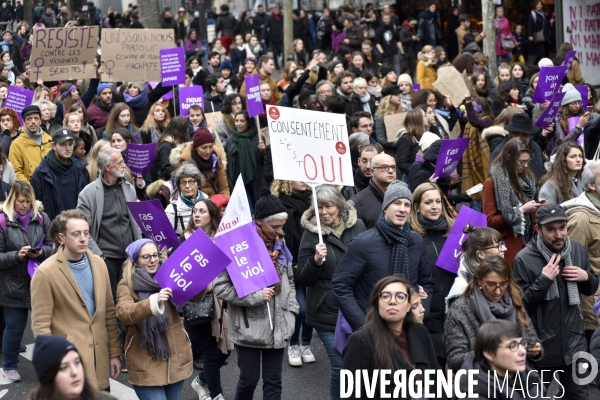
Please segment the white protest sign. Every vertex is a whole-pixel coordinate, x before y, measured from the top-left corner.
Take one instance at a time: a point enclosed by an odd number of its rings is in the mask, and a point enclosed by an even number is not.
[[[299,181],[314,184],[326,184],[350,186],[354,186],[346,119],[343,114],[336,114],[274,106],[268,106],[267,110],[268,126],[270,135],[274,174],[275,179]]]
[[[252,216],[249,205],[247,195],[241,174],[240,174],[233,189],[225,213],[222,218],[217,232],[215,238],[238,227],[252,222]]]

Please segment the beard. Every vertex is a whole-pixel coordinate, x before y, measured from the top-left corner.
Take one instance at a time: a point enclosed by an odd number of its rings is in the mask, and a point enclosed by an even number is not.
[[[111,176],[112,176],[117,179],[119,178],[123,178],[125,175],[125,174],[124,170],[118,171],[114,169],[111,168],[110,172]]]

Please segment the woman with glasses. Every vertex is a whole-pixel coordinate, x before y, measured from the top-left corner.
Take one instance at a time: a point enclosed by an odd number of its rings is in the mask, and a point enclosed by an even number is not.
[[[184,161],[177,170],[175,174],[175,190],[172,195],[170,204],[166,207],[165,211],[170,222],[177,234],[180,235],[187,227],[192,214],[194,202],[198,199],[205,199],[209,197],[199,189],[203,186],[203,179],[200,172],[194,163],[190,161]]]
[[[540,181],[541,188],[539,192],[539,198],[547,201],[548,203],[559,204],[577,197],[584,191],[583,185],[581,179],[582,172],[585,165],[585,159],[583,149],[580,145],[572,141],[567,141],[560,145],[557,149],[555,154],[554,161],[548,171]]]
[[[235,115],[246,107],[241,96],[236,93],[232,93],[225,96],[221,110],[223,118],[217,125],[214,132],[217,133],[223,142],[229,138],[232,134],[232,132],[235,127]]]
[[[448,311],[444,328],[447,360],[449,369],[457,372],[473,352],[477,333],[482,324],[490,320],[496,319],[509,321],[517,324],[522,334],[529,344],[527,355],[532,360],[539,359],[542,354],[540,341],[523,305],[522,292],[513,279],[512,269],[507,261],[499,256],[490,256],[483,260],[476,270],[463,294],[453,302]]]
[[[421,105],[434,111],[433,116],[434,117],[428,124],[428,130],[437,134],[443,139],[448,139],[455,125],[460,118],[455,108],[450,102],[449,98],[444,98],[442,94],[433,89],[424,89],[415,93],[412,99],[412,107],[413,109]],[[447,116],[441,115],[447,112]]]
[[[129,245],[125,250],[128,256],[123,266],[123,277],[117,288],[116,314],[118,319],[126,326],[125,357],[129,371],[128,378],[140,400],[158,399],[178,400],[185,380],[192,375],[192,354],[191,345],[176,307],[170,300],[173,294],[170,288],[161,288],[154,278],[161,265],[159,246],[150,239],[139,239]]]
[[[343,369],[350,370],[353,374],[358,370],[367,370],[370,377],[375,370],[389,369],[393,377],[395,370],[405,370],[407,376],[415,369],[436,369],[438,365],[432,341],[424,325],[417,322],[411,308],[409,282],[401,275],[392,275],[381,279],[374,286],[369,299],[370,306],[364,327],[352,334],[346,343],[343,353]],[[364,384],[361,384],[361,394],[365,392]],[[379,384],[374,393],[380,394]],[[367,398],[365,396],[355,398]]]
[[[550,398],[542,393],[546,393],[539,374],[526,365],[526,359],[528,352],[529,340],[523,335],[521,327],[513,322],[497,319],[484,323],[476,334],[474,345],[474,355],[470,354],[462,366],[462,369],[480,371],[474,376],[476,385],[471,386],[471,380],[466,374],[461,376],[456,383],[464,394],[472,387],[475,396],[468,399],[510,399],[517,400]]]
[[[498,156],[492,163],[490,170],[490,176],[484,183],[482,198],[483,213],[486,214],[488,226],[497,230],[501,233],[507,249],[504,256],[511,265],[515,256],[526,244],[532,236],[535,211],[544,203],[535,201],[536,189],[535,177],[531,168],[531,161],[532,155],[530,147],[521,139],[517,137],[509,140],[504,146]]]

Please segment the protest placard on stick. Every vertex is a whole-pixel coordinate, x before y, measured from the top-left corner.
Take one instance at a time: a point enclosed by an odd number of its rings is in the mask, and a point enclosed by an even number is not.
[[[437,78],[433,85],[441,94],[451,99],[453,105],[457,106],[461,104],[465,97],[465,94],[469,91],[461,73],[452,65],[446,65],[439,68]]]

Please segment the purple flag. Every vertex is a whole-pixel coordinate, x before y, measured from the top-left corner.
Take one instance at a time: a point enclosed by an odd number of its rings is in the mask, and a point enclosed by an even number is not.
[[[575,58],[576,52],[575,50],[569,50],[562,65],[567,67],[567,70],[570,69],[573,59]]]
[[[539,127],[543,129],[547,128],[549,125],[555,122],[556,117],[558,109],[561,107],[561,103],[566,93],[564,92],[557,92],[552,98],[549,105],[538,118],[535,122],[534,125]]]
[[[589,94],[588,92],[590,88],[586,85],[581,85],[583,86],[575,86],[575,90],[576,88],[580,93],[582,97],[582,99],[581,108],[585,111],[583,112],[587,111]]]
[[[416,92],[420,90],[421,86],[419,83],[415,83],[414,85],[413,83],[413,91]]]
[[[180,241],[169,220],[159,200],[150,200],[152,201],[134,202],[126,202],[127,206],[131,214],[145,236],[156,242],[161,248],[165,246],[168,248],[180,246]]]
[[[21,124],[23,126],[23,122],[21,114],[22,109],[30,105],[33,99],[34,95],[34,91],[17,87],[18,86],[10,85],[4,104],[4,108],[10,108],[14,110],[17,114]]]
[[[579,116],[575,116],[568,119],[568,132],[571,132],[579,122],[580,118]],[[583,144],[583,139],[584,137],[583,132],[583,130],[576,140],[576,141],[581,147]]]
[[[468,236],[469,235],[463,232],[464,227],[469,223],[473,224],[476,227],[487,227],[487,219],[486,215],[473,210],[467,206],[462,206],[452,228],[435,264],[435,265],[448,271],[456,274],[458,270],[458,260],[461,250],[461,246]]]
[[[188,116],[190,106],[195,105],[200,105],[204,110],[204,102],[203,95],[204,95],[202,86],[193,86],[189,87],[179,87],[180,105],[180,116]]]
[[[128,144],[126,151],[126,164],[134,174],[145,176],[149,171],[156,152],[156,143],[151,143],[149,144]]]
[[[172,86],[181,84],[185,84],[186,77],[185,72],[186,67],[185,60],[185,52],[183,47],[163,49],[159,50],[160,54],[160,67],[163,86]]]
[[[462,156],[468,145],[470,138],[459,138],[457,139],[443,140],[438,158],[436,164],[434,175],[439,178],[443,178],[451,175],[454,170],[462,159]]]
[[[255,74],[245,78],[246,91],[246,95],[247,109],[250,117],[254,117],[264,112],[261,96],[260,89],[260,84],[259,75]]]
[[[231,259],[218,247],[212,241],[201,229],[197,229],[186,241],[177,248],[165,262],[154,277],[162,288],[171,288],[173,292],[172,301],[178,305],[182,305],[198,294],[205,288],[231,263]]]
[[[233,262],[226,268],[238,295],[241,298],[262,289],[278,283],[280,279],[269,254],[266,248],[263,240],[258,233],[254,221],[236,228],[215,238],[215,243],[221,248],[226,250],[229,256],[233,257]]]
[[[341,354],[342,354],[346,343],[348,339],[353,332],[352,329],[347,321],[344,317],[341,311],[338,311],[338,315],[335,328],[334,335],[333,345],[336,350]]]
[[[538,103],[543,103],[547,100],[551,99],[553,95],[559,91],[563,79],[567,72],[568,68],[567,66],[557,66],[553,67],[542,67],[539,74],[538,83],[533,96],[533,102]]]

